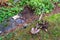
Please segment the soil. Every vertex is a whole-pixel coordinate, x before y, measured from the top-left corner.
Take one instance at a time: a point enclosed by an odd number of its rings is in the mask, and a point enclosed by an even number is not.
[[[60,6],[59,8],[57,4],[56,3],[55,8],[51,13],[60,13]]]
[[[37,18],[39,17],[34,14],[32,13],[34,13],[32,9],[30,7],[26,6],[25,8],[24,6],[24,9],[21,14],[22,14],[22,17],[27,21],[25,22],[30,21],[37,19],[39,19]]]

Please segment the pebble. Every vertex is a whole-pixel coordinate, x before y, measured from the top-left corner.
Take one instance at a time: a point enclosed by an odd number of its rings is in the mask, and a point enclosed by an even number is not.
[[[26,23],[24,25],[23,23],[23,28],[25,28],[29,25]]]
[[[17,24],[21,24],[25,22],[25,21],[21,19],[17,19],[15,20]]]
[[[12,27],[11,26],[7,26],[5,29],[5,31],[8,31],[12,29]]]

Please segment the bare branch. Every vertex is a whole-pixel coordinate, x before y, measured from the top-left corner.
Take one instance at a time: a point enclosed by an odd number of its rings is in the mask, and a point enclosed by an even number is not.
[[[42,19],[43,15],[42,13],[39,18],[39,21]]]

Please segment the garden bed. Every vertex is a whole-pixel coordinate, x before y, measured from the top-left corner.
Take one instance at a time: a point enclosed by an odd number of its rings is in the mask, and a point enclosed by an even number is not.
[[[59,35],[60,32],[59,31],[60,29],[59,29],[59,26],[60,26],[59,24],[60,24],[60,20],[59,17],[60,17],[60,8],[57,3],[56,4],[53,4],[50,0],[45,1],[45,0],[42,1],[35,0],[35,1],[31,0],[29,1],[27,0],[27,1],[24,1],[24,0],[18,2],[17,6],[12,5],[11,7],[9,6],[7,7],[7,6],[3,7],[0,8],[1,10],[0,11],[2,13],[0,19],[1,20],[0,23],[2,22],[2,23],[4,23],[5,25],[4,26],[6,26],[6,27],[0,26],[1,29],[0,32],[2,31],[2,34],[0,33],[2,36],[3,39],[5,39],[5,40],[14,40],[15,39],[15,40],[20,40],[21,39],[21,40],[29,40],[30,39],[30,40],[59,40],[60,39],[60,35]],[[40,14],[43,14],[44,13],[44,14],[41,21],[45,21],[49,23],[46,25],[45,26],[47,26],[48,25],[47,29],[48,29],[47,31],[43,31],[44,29],[43,28],[46,28],[46,27],[43,27],[42,30],[40,30],[40,32],[37,34],[36,35],[33,35],[30,33],[30,31],[32,27],[36,27],[36,25],[39,19]],[[18,17],[17,18],[15,17],[15,19],[14,19],[14,15],[16,15],[18,13],[18,15],[19,17]],[[4,19],[9,19],[5,22],[5,20]],[[42,22],[42,24],[44,24],[45,22]],[[35,5],[35,3],[39,5]],[[33,3],[33,5],[31,3]],[[7,9],[5,10],[5,8]],[[9,8],[9,11],[8,8]],[[44,25],[41,25],[44,26]],[[40,3],[40,2],[42,2]],[[20,7],[22,7],[20,8]],[[12,8],[10,9],[10,8]],[[52,10],[52,9],[54,9]],[[8,14],[8,13],[10,13]],[[47,13],[45,14],[45,13]],[[37,15],[37,14],[39,14]],[[4,17],[4,16],[6,16]],[[52,25],[52,24],[54,24]],[[49,27],[49,26],[51,26]],[[6,34],[8,34],[6,35]],[[8,36],[10,36],[8,37]],[[4,11],[4,12],[3,12]],[[20,11],[20,12],[19,11]],[[18,12],[19,12],[19,13]],[[2,22],[3,21],[3,22]],[[6,23],[6,24],[5,23]],[[58,32],[59,32],[59,33]],[[6,38],[5,38],[6,37]]]

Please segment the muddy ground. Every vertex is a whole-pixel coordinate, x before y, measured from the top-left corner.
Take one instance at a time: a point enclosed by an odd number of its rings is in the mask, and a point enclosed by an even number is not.
[[[11,29],[11,30],[4,32],[7,33],[15,31],[16,28],[20,28],[24,27],[24,24],[28,24],[34,21],[35,20],[36,20],[40,17],[34,14],[32,13],[34,13],[32,9],[29,7],[25,7],[23,11],[21,13],[23,18],[22,18],[25,22],[22,24],[17,24],[16,27]],[[44,15],[44,16],[48,16],[53,14],[60,13],[60,6],[59,8],[56,4],[54,10],[50,13]],[[20,13],[19,12],[19,14],[20,14]]]

